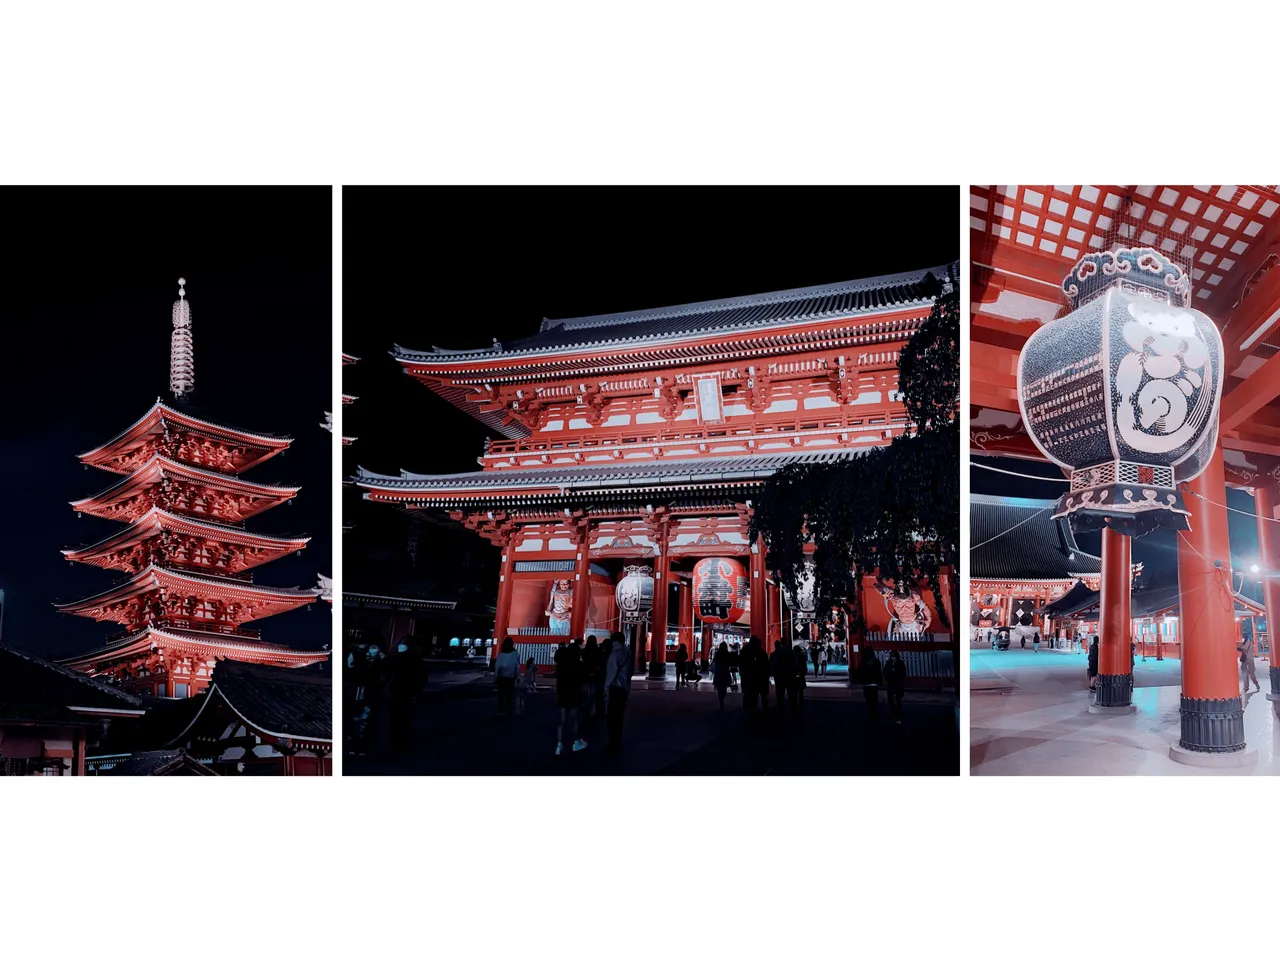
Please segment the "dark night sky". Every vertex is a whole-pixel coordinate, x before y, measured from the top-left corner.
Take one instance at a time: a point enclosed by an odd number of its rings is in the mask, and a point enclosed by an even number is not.
[[[1161,529],[1132,541],[1132,560],[1144,564],[1141,580],[1148,589],[1175,585],[1177,581],[1177,534],[1174,530]],[[1054,501],[1067,489],[1064,482],[1040,482],[1009,476],[971,466],[971,493],[1007,496]],[[1230,511],[1228,515],[1233,574],[1244,573],[1257,559],[1256,519]],[[974,457],[972,461],[1020,473],[1062,478],[1062,472],[1056,465],[1009,458]],[[1252,513],[1254,508],[1253,498],[1241,490],[1229,489],[1227,503],[1230,507]],[[1100,552],[1100,532],[1077,536],[1081,547],[1095,556]],[[1255,579],[1245,578],[1244,593],[1256,599],[1261,599],[1261,590]],[[1237,576],[1234,583],[1239,586],[1241,582]]]
[[[309,548],[258,568],[254,579],[272,585],[314,587],[317,572],[331,573],[331,436],[318,426],[331,403],[331,189],[327,188],[57,188],[0,190],[10,248],[0,319],[6,345],[0,352],[0,497],[0,587],[6,594],[4,642],[49,657],[97,647],[120,626],[57,613],[52,605],[102,592],[119,578],[117,573],[63,560],[59,549],[96,542],[122,526],[96,517],[77,518],[68,502],[103,490],[122,478],[78,463],[76,455],[114,438],[168,391],[169,335],[178,277],[186,277],[193,322],[196,384],[191,412],[216,423],[296,438],[290,450],[245,473],[250,481],[302,484],[298,498],[248,521],[252,532],[309,534]],[[324,602],[259,622],[265,640],[314,649],[330,641],[331,613]]]
[[[489,430],[401,372],[388,352],[394,342],[410,348],[483,346],[535,334],[542,319],[641,309],[846,280],[950,263],[959,257],[958,187],[929,188],[345,188],[344,195],[344,350],[363,359],[344,371],[344,390],[360,399],[346,408],[344,432],[359,439],[344,451],[344,473],[351,475],[358,464],[382,473],[473,471]],[[441,527],[423,527],[416,572],[392,561],[403,556],[407,522],[394,510],[364,502],[348,493],[346,520],[356,525],[344,542],[349,587],[372,590],[369,558],[387,560],[396,577],[443,582],[450,571],[430,567],[433,558],[449,564],[472,542],[488,549],[473,533],[460,540]]]

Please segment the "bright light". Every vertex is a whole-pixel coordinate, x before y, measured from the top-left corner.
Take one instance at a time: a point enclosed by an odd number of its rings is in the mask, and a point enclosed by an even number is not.
[[[1259,572],[1260,568],[1256,563],[1250,566],[1250,571],[1255,574]]]

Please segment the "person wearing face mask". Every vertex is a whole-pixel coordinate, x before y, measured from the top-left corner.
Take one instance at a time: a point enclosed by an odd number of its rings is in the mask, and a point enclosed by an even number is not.
[[[391,749],[396,753],[407,753],[412,746],[412,704],[419,688],[419,666],[406,643],[400,642],[395,653],[387,662],[388,692]]]

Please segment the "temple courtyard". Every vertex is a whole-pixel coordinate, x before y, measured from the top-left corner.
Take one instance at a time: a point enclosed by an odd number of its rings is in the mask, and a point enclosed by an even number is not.
[[[970,649],[970,755],[972,775],[1280,775],[1280,723],[1266,697],[1270,690],[1266,660],[1256,660],[1261,692],[1249,695],[1245,710],[1245,732],[1249,751],[1256,751],[1256,761],[1242,767],[1210,768],[1185,765],[1169,758],[1169,746],[1178,742],[1181,660],[1136,659],[1134,669],[1133,715],[1107,716],[1089,713],[1085,654],[1013,649],[995,652],[984,642]]]
[[[635,679],[624,723],[623,749],[617,756],[606,753],[604,722],[591,721],[584,734],[590,746],[577,754],[554,755],[557,718],[553,680],[549,678],[523,714],[509,719],[497,717],[493,678],[477,669],[434,674],[414,710],[414,746],[407,756],[386,754],[385,718],[375,737],[382,749],[365,756],[345,756],[344,774],[489,775],[609,775],[672,774],[695,775],[957,775],[959,771],[955,693],[907,693],[903,725],[895,725],[882,698],[878,725],[870,728],[861,691],[850,691],[843,676],[809,684],[803,716],[795,720],[775,714],[750,720],[742,708],[740,694],[729,693],[724,711],[719,711],[714,691],[705,680],[698,688],[675,690],[673,684]]]

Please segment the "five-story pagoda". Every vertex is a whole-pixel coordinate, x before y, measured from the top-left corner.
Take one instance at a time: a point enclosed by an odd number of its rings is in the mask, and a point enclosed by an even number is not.
[[[69,559],[125,574],[125,579],[98,595],[57,607],[63,612],[121,624],[123,631],[103,647],[64,661],[71,668],[112,680],[133,693],[166,697],[191,697],[208,686],[216,661],[226,659],[298,668],[327,659],[327,652],[300,650],[265,642],[245,624],[311,603],[320,590],[263,586],[254,582],[255,568],[305,546],[310,538],[269,536],[247,532],[243,521],[294,497],[299,487],[257,484],[241,479],[240,474],[289,448],[291,438],[250,433],[198,419],[185,410],[195,382],[190,308],[180,278],[179,299],[174,303],[170,387],[175,402],[158,401],[137,421],[106,445],[79,455],[81,462],[125,477],[97,495],[71,503],[76,511],[124,522],[129,526],[94,545],[62,551]]]

